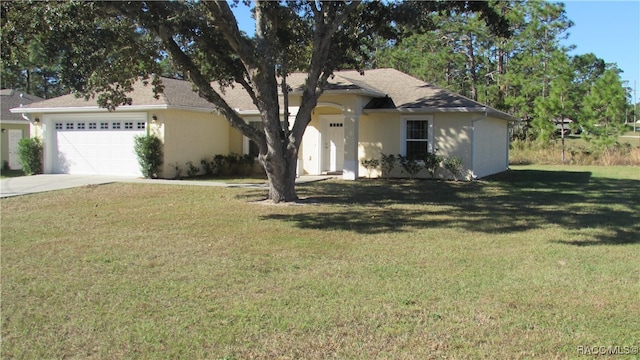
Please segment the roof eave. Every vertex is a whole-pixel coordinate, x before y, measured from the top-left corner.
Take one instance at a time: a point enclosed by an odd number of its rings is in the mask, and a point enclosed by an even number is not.
[[[507,120],[517,120],[517,118],[497,110],[491,108],[479,107],[425,107],[405,108],[399,107],[401,108],[381,109],[364,109],[363,113],[394,113],[407,114],[430,113],[484,113],[491,114],[493,116]]]
[[[95,113],[108,112],[108,109],[96,106],[86,106],[82,107],[53,107],[31,108],[26,108],[22,107],[10,109],[10,113],[21,113],[25,114],[32,113]],[[130,105],[117,107],[114,111],[119,112],[144,111],[165,110],[185,110],[212,113],[217,111],[213,108],[207,108],[183,106],[172,106],[164,104],[159,105]]]
[[[26,120],[22,119],[0,119],[0,123],[5,124],[14,124],[23,125],[27,125],[30,123]]]
[[[387,94],[371,90],[359,89],[344,89],[340,90],[324,90],[322,94],[347,95],[358,95],[374,97],[386,97]],[[303,91],[297,90],[289,93],[290,95],[301,96]],[[279,94],[280,96],[283,94]]]

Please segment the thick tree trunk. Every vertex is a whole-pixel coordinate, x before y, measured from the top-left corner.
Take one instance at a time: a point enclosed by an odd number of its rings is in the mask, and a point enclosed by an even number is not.
[[[468,39],[467,50],[467,55],[469,62],[468,64],[469,68],[470,79],[471,93],[471,99],[477,102],[478,98],[477,84],[478,80],[476,69],[476,62],[474,50],[473,37],[474,36],[470,33],[467,34]]]
[[[276,203],[297,201],[298,199],[295,189],[295,181],[297,174],[297,149],[288,148],[282,156],[259,156],[259,160],[266,172],[269,182],[269,192],[268,199]]]

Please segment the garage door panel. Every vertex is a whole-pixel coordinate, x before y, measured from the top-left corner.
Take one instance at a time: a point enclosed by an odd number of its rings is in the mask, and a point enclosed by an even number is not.
[[[74,122],[66,121],[55,124],[56,133],[55,137],[57,154],[54,163],[53,171],[57,173],[110,175],[120,175],[141,176],[134,150],[134,136],[145,134],[144,125],[139,125],[140,129],[136,128],[136,122],[127,122],[125,130],[125,121],[78,121]]]

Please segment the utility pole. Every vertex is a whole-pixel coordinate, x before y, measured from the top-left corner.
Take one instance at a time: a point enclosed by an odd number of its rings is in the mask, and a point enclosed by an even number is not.
[[[636,80],[634,80],[634,88],[633,92],[634,96],[633,95],[634,114],[634,126],[633,124],[634,132],[638,131],[636,129],[637,125],[637,110],[638,112],[637,105],[638,101],[637,94],[636,89],[637,91],[636,84]]]

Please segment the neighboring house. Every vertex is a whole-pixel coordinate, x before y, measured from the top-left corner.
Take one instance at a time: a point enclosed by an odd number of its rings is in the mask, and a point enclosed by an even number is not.
[[[580,133],[580,129],[575,129],[574,126],[574,120],[573,120],[569,118],[564,118],[561,120],[557,118],[553,119],[556,129],[556,133],[560,135],[564,134],[565,135],[569,135],[572,131],[572,129],[576,133]]]
[[[514,117],[417,79],[393,69],[366,70],[363,76],[356,71],[338,71],[329,82],[314,111],[299,151],[298,174],[342,173],[344,178],[353,180],[366,172],[359,162],[365,159],[380,158],[381,154],[409,154],[436,150],[443,156],[458,156],[464,162],[463,177],[468,179],[482,177],[504,171],[508,166],[508,124]],[[228,153],[255,154],[255,147],[214,110],[214,106],[199,97],[187,81],[163,79],[164,90],[159,99],[154,99],[151,87],[139,83],[131,94],[132,105],[118,107],[113,113],[71,94],[11,110],[41,119],[40,123],[32,123],[32,135],[42,137],[45,145],[44,173],[141,175],[133,151],[133,136],[150,132],[157,134],[164,142],[163,177],[172,177],[175,163],[184,168],[187,160],[199,165],[201,159]],[[260,115],[251,100],[240,86],[224,90],[224,98],[249,124],[260,126]],[[299,106],[305,74],[292,74],[286,79],[292,90],[289,99],[290,118],[294,118]],[[405,176],[398,167],[390,176]],[[445,170],[440,170],[439,177],[451,177]],[[372,176],[381,176],[379,171]]]
[[[18,152],[18,143],[21,138],[30,136],[29,128],[29,122],[21,114],[10,112],[10,109],[42,100],[40,97],[29,95],[19,91],[11,89],[2,89],[0,92],[0,117],[1,135],[0,142],[1,166],[7,166],[11,169],[21,169],[22,167],[19,161]]]

